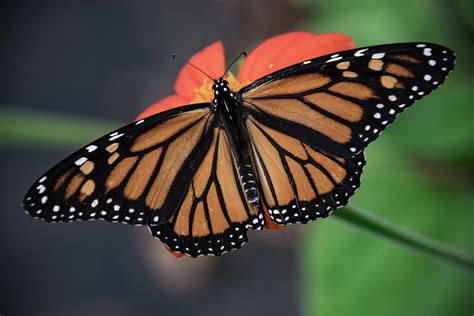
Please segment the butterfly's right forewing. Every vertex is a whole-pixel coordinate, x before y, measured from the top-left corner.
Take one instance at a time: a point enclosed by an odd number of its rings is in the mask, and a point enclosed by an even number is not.
[[[454,66],[455,54],[447,48],[435,44],[421,43],[406,43],[376,46],[351,50],[302,62],[269,75],[242,89],[243,105],[252,117],[276,129],[302,140],[331,155],[339,157],[350,157],[360,152],[370,143],[403,111],[416,101],[429,94],[441,84]]]

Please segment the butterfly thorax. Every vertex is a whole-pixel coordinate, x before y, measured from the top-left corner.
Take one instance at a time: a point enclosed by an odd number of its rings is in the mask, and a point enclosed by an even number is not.
[[[233,132],[228,129],[237,129],[235,135],[243,133],[242,135],[245,139],[248,135],[245,127],[241,103],[236,92],[232,91],[227,80],[220,78],[215,80],[212,87],[214,92],[214,98],[212,102],[212,107],[217,111],[220,123],[224,125],[228,132]]]
[[[244,114],[238,93],[231,90],[227,81],[222,78],[215,80],[212,87],[214,92],[213,108],[217,111],[217,115],[227,137],[240,177],[241,182],[248,201],[255,207],[259,207],[259,203],[258,190],[255,176],[253,170],[255,170],[252,165],[250,139],[249,133],[245,124]]]
[[[237,94],[231,90],[230,86],[228,81],[221,77],[221,78],[214,80],[214,83],[212,87],[214,94],[214,98],[212,103],[213,107],[217,109],[217,107],[223,105],[226,112],[230,112],[229,104],[228,104],[230,100],[237,100]]]
[[[245,123],[244,114],[239,93],[232,90],[227,80],[222,77],[214,81],[212,88],[214,92],[214,98],[212,102],[212,106],[218,114],[221,123],[226,126],[226,129],[236,129],[237,134],[242,134],[243,138],[248,139],[248,132]]]

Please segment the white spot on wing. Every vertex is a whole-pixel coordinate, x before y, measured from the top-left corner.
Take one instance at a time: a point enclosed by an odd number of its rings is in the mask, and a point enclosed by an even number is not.
[[[336,57],[338,56],[334,57],[330,56],[333,57],[325,62],[327,63],[337,61],[341,59],[343,58],[341,57]],[[335,56],[334,54],[333,56]]]
[[[367,51],[368,49],[366,48],[364,49],[358,50],[355,54],[354,52],[354,56],[359,57],[364,56],[363,52]]]
[[[382,59],[385,55],[385,53],[377,53],[372,55],[372,59]]]
[[[122,134],[119,134],[115,135],[110,138],[109,137],[109,141],[112,141],[121,137],[122,136],[124,135]]]
[[[91,145],[87,147],[86,148],[86,149],[89,153],[95,151],[98,147],[95,145]]]
[[[75,165],[80,166],[85,163],[88,159],[86,157],[82,157],[80,158],[75,161]]]
[[[37,187],[38,193],[41,194],[46,190],[46,187],[43,185],[41,185]]]

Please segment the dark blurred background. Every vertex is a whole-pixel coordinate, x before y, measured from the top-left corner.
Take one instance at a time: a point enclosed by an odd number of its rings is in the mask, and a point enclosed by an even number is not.
[[[473,22],[471,1],[376,1],[209,0],[205,1],[4,1],[0,5],[0,115],[28,113],[32,129],[37,115],[56,113],[112,125],[130,121],[144,108],[171,93],[181,64],[170,57],[176,51],[186,58],[216,40],[223,40],[228,60],[243,49],[249,51],[268,37],[293,30],[345,33],[353,37],[358,46],[405,41],[430,41],[452,47],[458,54],[457,66],[445,85],[409,110],[368,149],[362,187],[350,202],[400,225],[473,252],[474,170]],[[48,225],[30,218],[23,213],[20,202],[29,185],[42,173],[73,150],[77,146],[56,146],[10,137],[15,124],[8,125],[0,119],[0,196],[3,206],[0,215],[0,315],[186,315],[470,315],[474,310],[474,276],[470,273],[417,254],[349,226],[333,218],[300,227],[294,226],[279,232],[269,231],[249,234],[250,243],[240,250],[218,258],[175,259],[166,252],[161,243],[149,236],[147,229],[97,222]],[[57,124],[64,124],[58,116]]]

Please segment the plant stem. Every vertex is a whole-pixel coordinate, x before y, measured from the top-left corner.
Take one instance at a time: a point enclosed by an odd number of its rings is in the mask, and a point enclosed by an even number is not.
[[[60,147],[75,147],[83,145],[108,132],[118,127],[118,123],[76,118],[71,116],[52,114],[39,113],[31,111],[20,111],[9,108],[0,108],[0,145],[28,145]],[[430,255],[436,258],[474,271],[474,256],[458,249],[407,230],[374,215],[351,206],[346,206],[332,215],[344,221],[387,239],[408,247],[416,252]]]
[[[387,239],[407,247],[416,252],[423,253],[435,258],[470,270],[474,270],[474,256],[462,250],[416,233],[396,225],[372,214],[352,206],[347,206],[335,212],[332,215],[343,221],[379,236]]]
[[[12,108],[0,107],[0,144],[5,144],[11,146],[21,145],[72,148],[76,148],[92,141],[98,137],[120,126],[118,122],[109,122],[87,118],[80,118],[68,115],[21,110],[21,111]]]

